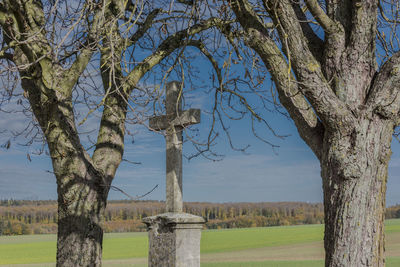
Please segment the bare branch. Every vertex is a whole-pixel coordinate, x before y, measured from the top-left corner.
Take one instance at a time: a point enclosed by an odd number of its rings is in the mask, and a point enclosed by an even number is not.
[[[330,34],[339,33],[343,32],[342,26],[330,18],[320,6],[317,0],[305,0],[305,2],[307,6],[311,12],[314,17],[323,28],[324,29],[326,33]]]
[[[216,18],[211,18],[203,22],[190,27],[190,28],[179,31],[169,36],[159,45],[157,49],[153,54],[149,56],[141,63],[137,65],[131,73],[127,76],[126,81],[126,89],[129,93],[136,85],[139,79],[147,72],[162,60],[169,55],[176,49],[185,44],[181,42],[191,36],[215,26],[221,26],[222,24],[226,24],[233,23],[230,21],[224,21],[220,19]]]
[[[286,45],[287,49],[289,65],[293,64],[293,70],[296,75],[297,81],[308,86],[301,86],[302,93],[309,101],[324,125],[326,127],[337,127],[337,120],[342,121],[343,131],[346,131],[352,128],[354,118],[349,108],[335,95],[328,82],[325,78],[319,63],[312,54],[308,46],[306,38],[304,36],[294,11],[289,0],[277,1],[267,1],[266,5],[277,27],[280,38],[284,46]]]
[[[142,25],[140,25],[139,29],[134,33],[130,39],[130,42],[134,44],[135,43],[145,34],[152,25],[154,20],[156,17],[161,11],[161,9],[153,9],[146,18]]]
[[[70,94],[72,94],[72,90],[81,75],[86,68],[93,54],[96,49],[96,45],[99,40],[97,40],[99,36],[98,33],[101,29],[103,24],[103,17],[102,13],[104,12],[102,8],[100,8],[93,14],[93,21],[85,43],[85,46],[81,49],[80,53],[72,64],[69,69],[64,71],[63,74],[62,84],[69,89]]]
[[[125,191],[118,187],[114,186],[110,186],[110,189],[112,189],[116,191],[120,192],[126,196],[131,200],[138,200],[143,198],[152,193],[158,186],[158,184],[157,184],[150,190],[144,194],[134,197],[127,193]]]
[[[316,34],[310,25],[310,21],[307,18],[300,5],[300,3],[293,2],[292,5],[296,14],[297,17],[303,30],[304,35],[308,40],[310,45],[310,49],[313,54],[314,57],[320,62],[322,62],[322,56],[320,52],[321,51],[322,51],[324,47],[324,43]]]
[[[295,79],[291,72],[290,67],[276,44],[267,34],[266,30],[260,24],[256,14],[254,13],[249,4],[242,1],[236,1],[237,5],[231,5],[234,11],[247,34],[246,41],[260,56],[271,75],[276,85],[282,105],[286,108],[293,119],[303,140],[309,145],[317,156],[320,157],[322,152],[321,150],[322,146],[323,128],[313,110],[300,91],[296,83],[294,83]]]

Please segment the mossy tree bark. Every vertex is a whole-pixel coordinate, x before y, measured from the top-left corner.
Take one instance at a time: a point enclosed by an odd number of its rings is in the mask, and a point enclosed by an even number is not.
[[[280,1],[270,0],[261,1],[264,8],[263,12],[271,18],[268,24],[248,0],[235,0],[231,6],[244,32],[242,36],[246,44],[257,52],[271,75],[278,91],[280,101],[292,118],[302,138],[312,150],[320,161],[323,184],[325,213],[325,246],[327,267],[368,266],[384,266],[384,220],[385,198],[388,164],[390,158],[392,134],[400,121],[400,98],[398,91],[400,84],[400,52],[396,53],[378,69],[375,56],[378,1],[326,1],[326,11],[322,8],[316,0],[306,0],[307,11],[324,30],[324,39],[320,39],[311,26],[299,2],[287,0]],[[271,37],[270,30],[276,30],[279,38],[279,43]]]

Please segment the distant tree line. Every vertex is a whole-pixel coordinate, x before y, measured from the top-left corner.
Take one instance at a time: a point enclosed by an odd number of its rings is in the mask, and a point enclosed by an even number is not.
[[[210,229],[239,228],[250,227],[258,227],[307,224],[318,224],[323,223],[323,205],[319,203],[286,202],[239,203],[216,203],[190,202],[185,204],[183,211],[201,216],[207,220],[205,228]],[[44,234],[57,232],[57,202],[52,200],[44,201],[6,200],[0,200],[0,235]],[[165,202],[153,201],[111,201],[108,205],[104,216],[103,225],[103,229],[107,232],[123,232],[146,231],[146,226],[140,221],[145,217],[150,216],[164,212]],[[387,208],[386,213],[386,218],[400,218],[400,205]]]
[[[397,205],[389,207],[386,209],[385,218],[387,219],[400,218],[400,204]]]

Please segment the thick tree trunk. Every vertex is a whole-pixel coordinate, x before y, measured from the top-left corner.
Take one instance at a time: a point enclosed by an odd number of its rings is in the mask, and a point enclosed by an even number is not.
[[[58,203],[58,218],[57,259],[57,267],[101,266],[102,248],[103,231],[100,225],[101,218],[106,207],[107,191],[104,186],[94,183],[98,179],[87,179],[89,175],[84,180],[74,181],[74,185],[66,181],[69,179],[63,179],[64,183],[58,182],[58,189],[59,194]]]
[[[89,204],[85,203],[77,204],[79,212],[65,215],[63,209],[59,208],[59,214],[64,217],[59,220],[58,227],[57,250],[57,267],[86,266],[101,266],[103,232],[103,230],[99,224],[101,215],[95,210],[100,206],[105,205],[94,202]],[[59,198],[59,207],[61,206],[62,198]]]
[[[324,192],[325,226],[325,238],[324,242],[326,254],[326,267],[348,267],[352,266],[363,267],[378,267],[385,266],[384,253],[384,221],[385,199],[388,163],[391,153],[390,146],[393,129],[393,123],[382,120],[377,116],[371,119],[362,120],[350,136],[342,136],[338,133],[326,133],[324,140],[324,154],[321,164]]]
[[[112,177],[107,178],[106,174],[94,165],[90,156],[81,145],[75,124],[71,99],[56,95],[53,99],[54,103],[49,102],[46,109],[37,109],[35,114],[39,121],[47,141],[52,161],[53,169],[57,179],[58,203],[58,228],[57,251],[57,267],[74,267],[101,266],[103,232],[100,225],[101,218],[104,212]]]

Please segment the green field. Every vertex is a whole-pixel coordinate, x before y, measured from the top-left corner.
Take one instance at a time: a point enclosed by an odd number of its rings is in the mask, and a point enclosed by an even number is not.
[[[277,227],[203,231],[201,247],[202,267],[237,267],[242,266],[267,267],[271,266],[284,267],[288,266],[299,267],[310,267],[323,266],[323,259],[324,255],[322,245],[323,225],[304,225],[300,226],[293,226]],[[54,266],[56,249],[56,235],[31,235],[29,236],[6,236],[0,237],[0,266],[33,266],[37,267]],[[146,266],[147,247],[148,247],[147,233],[119,233],[117,234],[105,234],[104,241],[103,265],[107,267]],[[386,221],[386,247],[388,267],[400,266],[400,219]]]

